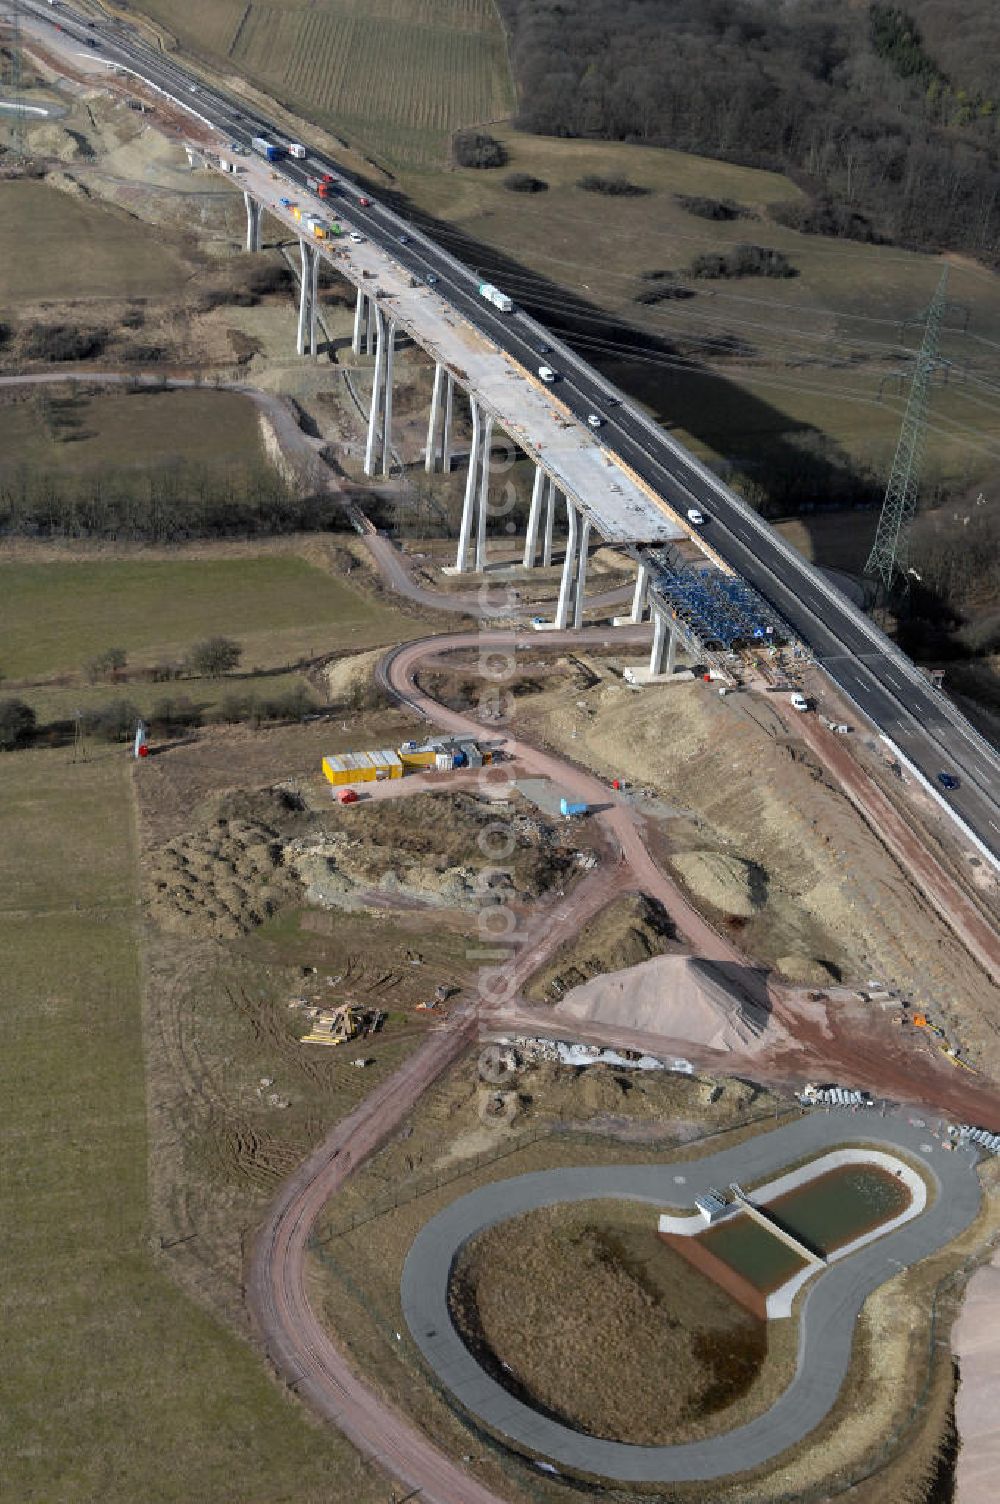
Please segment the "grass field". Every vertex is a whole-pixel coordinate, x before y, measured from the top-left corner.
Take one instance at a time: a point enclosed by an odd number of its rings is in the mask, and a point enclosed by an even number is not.
[[[148,1217],[146,1179],[147,1151],[128,765],[119,756],[70,767],[64,755],[34,751],[0,759],[3,838],[0,842],[0,985],[2,1029],[0,1064],[6,1143],[0,1191],[0,1243],[4,1280],[4,1353],[0,1437],[5,1497],[40,1504],[129,1504],[155,1497],[159,1504],[328,1501],[336,1479],[362,1504],[380,1504],[385,1496],[333,1432],[319,1432],[285,1401],[258,1356],[181,1295],[157,1265]]]
[[[228,697],[255,697],[261,701],[276,699],[304,690],[317,703],[304,674],[296,671],[156,683],[142,681],[57,684],[47,684],[16,691],[34,710],[39,724],[71,720],[78,711],[87,712],[117,700],[126,700],[146,717],[152,716],[158,703],[168,699],[187,698],[205,718],[211,719]]]
[[[481,1232],[460,1251],[452,1277],[451,1302],[465,1340],[497,1372],[498,1361],[538,1404],[586,1433],[642,1445],[677,1443],[731,1430],[770,1406],[793,1376],[797,1343],[797,1322],[766,1323],[751,1316],[717,1285],[659,1239],[655,1211],[639,1203],[609,1201],[547,1207]],[[670,1405],[651,1376],[670,1374]]]
[[[342,581],[292,555],[265,552],[244,558],[145,560],[141,558],[59,563],[0,562],[0,637],[3,673],[10,679],[35,679],[80,669],[90,658],[112,646],[123,646],[134,664],[181,658],[196,640],[219,633],[236,639],[243,645],[242,669],[277,666],[340,647],[364,647],[419,634],[419,624],[383,608]]]
[[[221,59],[295,109],[377,157],[395,163],[440,164],[445,158],[451,133],[459,126],[506,117],[514,106],[504,36],[492,0],[327,0],[321,8],[300,0],[245,4],[243,0],[203,0],[194,21],[187,0],[144,0],[140,8],[171,31],[182,44],[207,57]]]
[[[256,409],[248,399],[232,392],[207,390],[78,392],[69,387],[35,387],[25,399],[0,407],[3,435],[0,474],[23,465],[53,471],[155,469],[183,458],[185,464],[214,469],[255,466],[265,460]]]
[[[506,171],[406,172],[402,184],[415,205],[585,299],[595,311],[580,327],[589,350],[701,452],[730,460],[818,428],[854,455],[887,466],[894,448],[905,398],[891,381],[879,401],[881,379],[904,364],[903,351],[919,343],[919,331],[911,326],[900,344],[900,321],[918,316],[933,295],[943,264],[931,256],[801,234],[759,217],[725,222],[701,220],[678,205],[674,193],[730,199],[763,217],[768,203],[797,198],[798,190],[782,176],[669,150],[529,136],[498,128],[510,152],[510,170],[527,172],[550,184],[547,193],[517,194],[502,187]],[[1000,278],[956,259],[950,270],[949,297],[969,309],[969,334],[945,333],[941,352],[957,366],[947,387],[937,386],[933,398],[926,470],[952,478],[989,473],[1000,450],[1000,420],[991,392],[976,380],[994,380],[1000,332]],[[686,279],[696,296],[644,307],[635,296],[657,285],[641,274],[685,269],[696,254],[747,241],[783,250],[800,275],[786,280],[755,278],[710,282]],[[602,322],[600,309],[626,318],[636,327],[667,342],[681,342],[708,374],[656,357],[615,362],[621,350],[613,323]],[[623,175],[650,192],[639,198],[606,197],[577,187],[584,174]],[[721,360],[710,341],[740,341],[743,354]],[[516,298],[526,285],[510,270],[503,285]],[[965,314],[957,306],[944,323],[959,330]]]
[[[88,300],[154,296],[178,290],[191,272],[178,254],[165,243],[156,229],[104,204],[95,204],[60,191],[40,181],[0,181],[0,310],[12,310],[19,303],[48,299],[84,298]]]

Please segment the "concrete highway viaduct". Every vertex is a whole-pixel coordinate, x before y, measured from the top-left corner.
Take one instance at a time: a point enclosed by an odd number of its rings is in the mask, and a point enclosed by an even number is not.
[[[374,359],[364,461],[366,475],[389,477],[393,466],[392,427],[395,356],[402,335],[432,358],[434,371],[424,459],[426,473],[450,473],[455,463],[453,432],[457,393],[467,401],[471,427],[463,507],[453,573],[482,573],[486,567],[488,519],[499,512],[491,501],[491,486],[500,478],[491,462],[496,434],[502,430],[535,464],[522,567],[553,565],[558,513],[564,509],[565,521],[558,529],[562,569],[552,628],[581,628],[586,604],[587,571],[592,535],[630,548],[639,565],[630,624],[651,613],[654,626],[650,673],[672,672],[677,642],[688,635],[655,591],[656,566],[645,550],[695,532],[604,447],[597,436],[559,401],[559,393],[485,342],[469,324],[455,322],[433,284],[402,270],[392,256],[368,241],[318,240],[301,229],[270,166],[224,150],[207,164],[238,169],[246,211],[246,248],[250,253],[262,250],[265,212],[297,237],[299,250],[299,300],[296,347],[300,356],[318,355],[318,271],[323,260],[355,290],[352,353]],[[310,200],[312,211],[328,222],[343,213],[343,201],[323,201],[296,191],[295,208]]]
[[[536,465],[524,559],[526,566],[552,560],[551,538],[559,495],[566,507],[566,537],[553,627],[577,625],[584,609],[588,549],[592,535],[631,549],[641,568],[630,622],[651,609],[654,624],[652,674],[669,671],[680,627],[658,574],[656,550],[688,534],[719,569],[753,588],[864,720],[874,727],[911,776],[956,824],[975,856],[1000,872],[1000,757],[947,696],[853,603],[711,471],[572,348],[519,307],[504,313],[479,296],[476,273],[378,199],[328,155],[309,144],[304,159],[270,164],[248,152],[255,134],[283,143],[288,137],[251,102],[237,98],[150,44],[136,28],[122,21],[84,22],[68,3],[55,11],[38,0],[22,0],[23,31],[43,37],[47,55],[71,55],[74,71],[113,69],[132,75],[194,118],[192,149],[214,164],[236,164],[247,207],[247,246],[259,247],[264,212],[299,239],[301,270],[298,347],[304,356],[316,349],[317,277],[323,259],[356,288],[354,348],[370,350],[375,362],[365,455],[366,473],[383,476],[390,470],[394,348],[405,331],[436,363],[425,462],[430,469],[452,467],[451,424],[457,391],[468,394],[473,431],[455,568],[472,570],[483,565],[493,429],[501,429]],[[320,242],[304,235],[282,196],[324,218],[333,215],[355,236]],[[307,179],[327,173],[335,180],[335,205],[311,197]],[[540,362],[553,366],[560,379],[547,387],[537,377]],[[687,523],[692,506],[710,519],[703,532]],[[940,772],[956,777],[958,787],[941,788]],[[586,424],[592,412],[604,421],[595,433]]]

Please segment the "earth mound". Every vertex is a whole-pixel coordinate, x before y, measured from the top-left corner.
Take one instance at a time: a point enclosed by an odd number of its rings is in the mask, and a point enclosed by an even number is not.
[[[586,1020],[662,1036],[678,1042],[688,1042],[721,1051],[745,1052],[759,1047],[765,1034],[772,1044],[777,1027],[770,1018],[765,986],[759,974],[734,964],[729,966],[687,956],[661,955],[626,970],[605,974],[571,990],[553,1011],[567,1019]]]
[[[385,800],[376,805],[359,804],[347,813],[334,809],[320,838],[300,837],[286,847],[285,858],[305,885],[307,901],[320,907],[356,910],[398,902],[472,910],[507,898],[531,900],[568,879],[576,864],[575,851],[563,826],[534,814],[513,814],[506,828],[514,845],[501,865],[492,857],[489,836],[496,819],[492,805],[471,795],[435,793],[416,799]]]
[[[598,975],[635,966],[667,950],[676,938],[674,926],[662,906],[642,894],[631,894],[617,900],[598,915],[554,955],[533,978],[526,989],[526,995],[533,1000],[554,1001],[564,996],[572,989]]]
[[[284,838],[304,817],[294,797],[279,789],[237,794],[222,802],[212,823],[176,837],[151,852],[145,876],[148,914],[166,930],[205,937],[231,938],[258,925],[283,906],[301,897],[301,887],[297,875],[284,864]]]
[[[371,683],[374,672],[378,664],[385,656],[385,648],[380,648],[373,651],[354,654],[333,661],[326,666],[323,672],[330,700],[336,703],[347,701],[367,688]]]
[[[693,896],[726,914],[742,918],[751,918],[762,910],[767,902],[768,875],[757,864],[726,853],[703,850],[676,854],[671,858],[672,864]]]

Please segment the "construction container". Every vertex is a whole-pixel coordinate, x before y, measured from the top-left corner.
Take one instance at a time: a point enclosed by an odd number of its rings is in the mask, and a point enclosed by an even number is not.
[[[569,801],[565,798],[561,798],[560,803],[560,812],[563,817],[570,817],[586,815],[588,812],[588,807],[587,803],[581,802],[573,802]]]
[[[435,756],[434,766],[437,771],[451,771],[455,765],[455,759],[453,755],[447,752],[438,752]]]
[[[404,767],[409,770],[420,770],[435,767],[437,752],[433,749],[422,748],[417,750],[408,752],[400,751],[400,757]]]
[[[403,764],[397,752],[391,748],[377,750],[330,755],[322,759],[322,771],[331,785],[341,786],[401,777],[403,772]]]

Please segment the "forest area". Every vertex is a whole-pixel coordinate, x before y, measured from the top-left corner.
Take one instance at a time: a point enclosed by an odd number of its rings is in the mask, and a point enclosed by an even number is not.
[[[1000,13],[990,0],[915,0],[904,7],[882,3],[856,6],[847,0],[614,0],[499,0],[509,31],[519,95],[518,127],[538,134],[616,140],[668,147],[789,173],[816,201],[814,224],[806,207],[794,228],[884,240],[919,249],[964,251],[995,267],[1000,263],[1000,85],[992,62],[1000,51]]]

